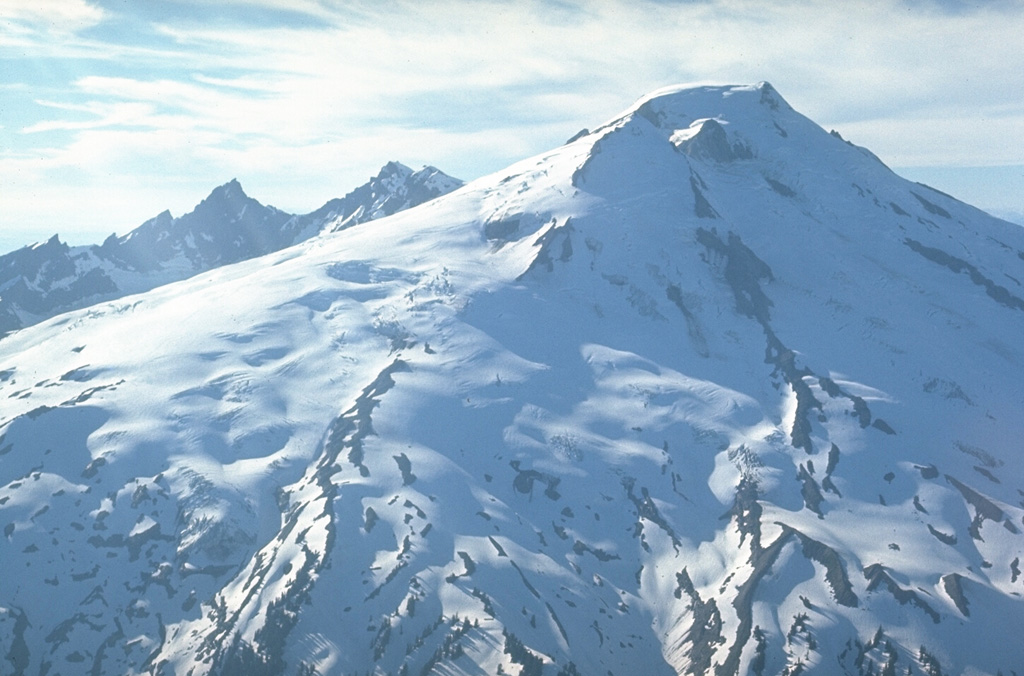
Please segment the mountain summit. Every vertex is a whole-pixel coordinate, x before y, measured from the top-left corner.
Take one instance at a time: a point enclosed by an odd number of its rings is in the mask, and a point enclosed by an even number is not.
[[[1011,674],[1024,662],[1016,620],[1024,616],[1024,463],[1019,447],[1024,434],[1024,231],[925,186],[902,180],[870,153],[820,129],[764,85],[664,89],[572,142],[366,227],[345,228],[342,210],[323,236],[132,297],[57,316],[0,340],[0,561],[0,652],[12,673],[239,674],[912,674]]]

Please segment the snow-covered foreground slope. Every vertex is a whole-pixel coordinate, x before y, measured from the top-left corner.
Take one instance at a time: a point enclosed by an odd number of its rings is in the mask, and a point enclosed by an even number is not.
[[[994,674],[1021,673],[1024,411],[1024,232],[893,173],[871,154],[819,129],[766,85],[660,91],[592,133],[415,209],[133,297],[58,317],[0,340],[0,654],[13,674]]]

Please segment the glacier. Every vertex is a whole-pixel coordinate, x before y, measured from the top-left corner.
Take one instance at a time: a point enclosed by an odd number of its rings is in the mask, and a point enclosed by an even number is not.
[[[769,84],[664,88],[562,146],[370,223],[319,232],[298,244],[149,290],[55,316],[0,339],[0,665],[11,674],[699,674],[1012,674],[1022,669],[1024,478],[1020,448],[1024,432],[1024,230],[891,172],[879,158],[800,115]]]

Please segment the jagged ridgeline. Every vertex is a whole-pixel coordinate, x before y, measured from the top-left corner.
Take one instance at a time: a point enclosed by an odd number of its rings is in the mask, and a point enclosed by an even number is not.
[[[370,224],[339,214],[295,245],[235,263],[203,255],[203,275],[53,317],[0,339],[0,672],[16,674],[266,674],[791,675],[1022,674],[1024,439],[1024,236],[1022,230],[891,172],[877,157],[804,119],[765,83],[761,85],[664,89],[559,148]]]
[[[237,179],[218,187],[190,213],[175,219],[167,210],[122,237],[112,235],[100,245],[69,247],[55,235],[48,241],[0,255],[0,335],[68,311],[144,291],[215,268],[285,249],[325,231],[336,231],[411,208],[458,188],[463,183],[430,166],[416,171],[396,162],[389,162],[369,182],[305,215],[293,215],[263,204],[245,194]]]

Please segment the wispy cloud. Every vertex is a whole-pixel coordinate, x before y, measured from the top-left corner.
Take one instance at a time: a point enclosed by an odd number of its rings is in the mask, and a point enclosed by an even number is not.
[[[8,31],[18,34],[47,33],[65,35],[96,25],[104,18],[104,11],[99,7],[84,0],[33,0],[29,2],[22,0],[0,0],[0,18]]]
[[[87,114],[91,119],[81,121],[59,120],[48,120],[39,122],[24,128],[22,132],[27,134],[58,130],[68,131],[112,127],[136,126],[149,119],[153,112],[153,107],[142,103],[128,102],[107,104],[93,103],[82,105],[49,102],[37,100],[40,105],[67,111],[75,111]]]

